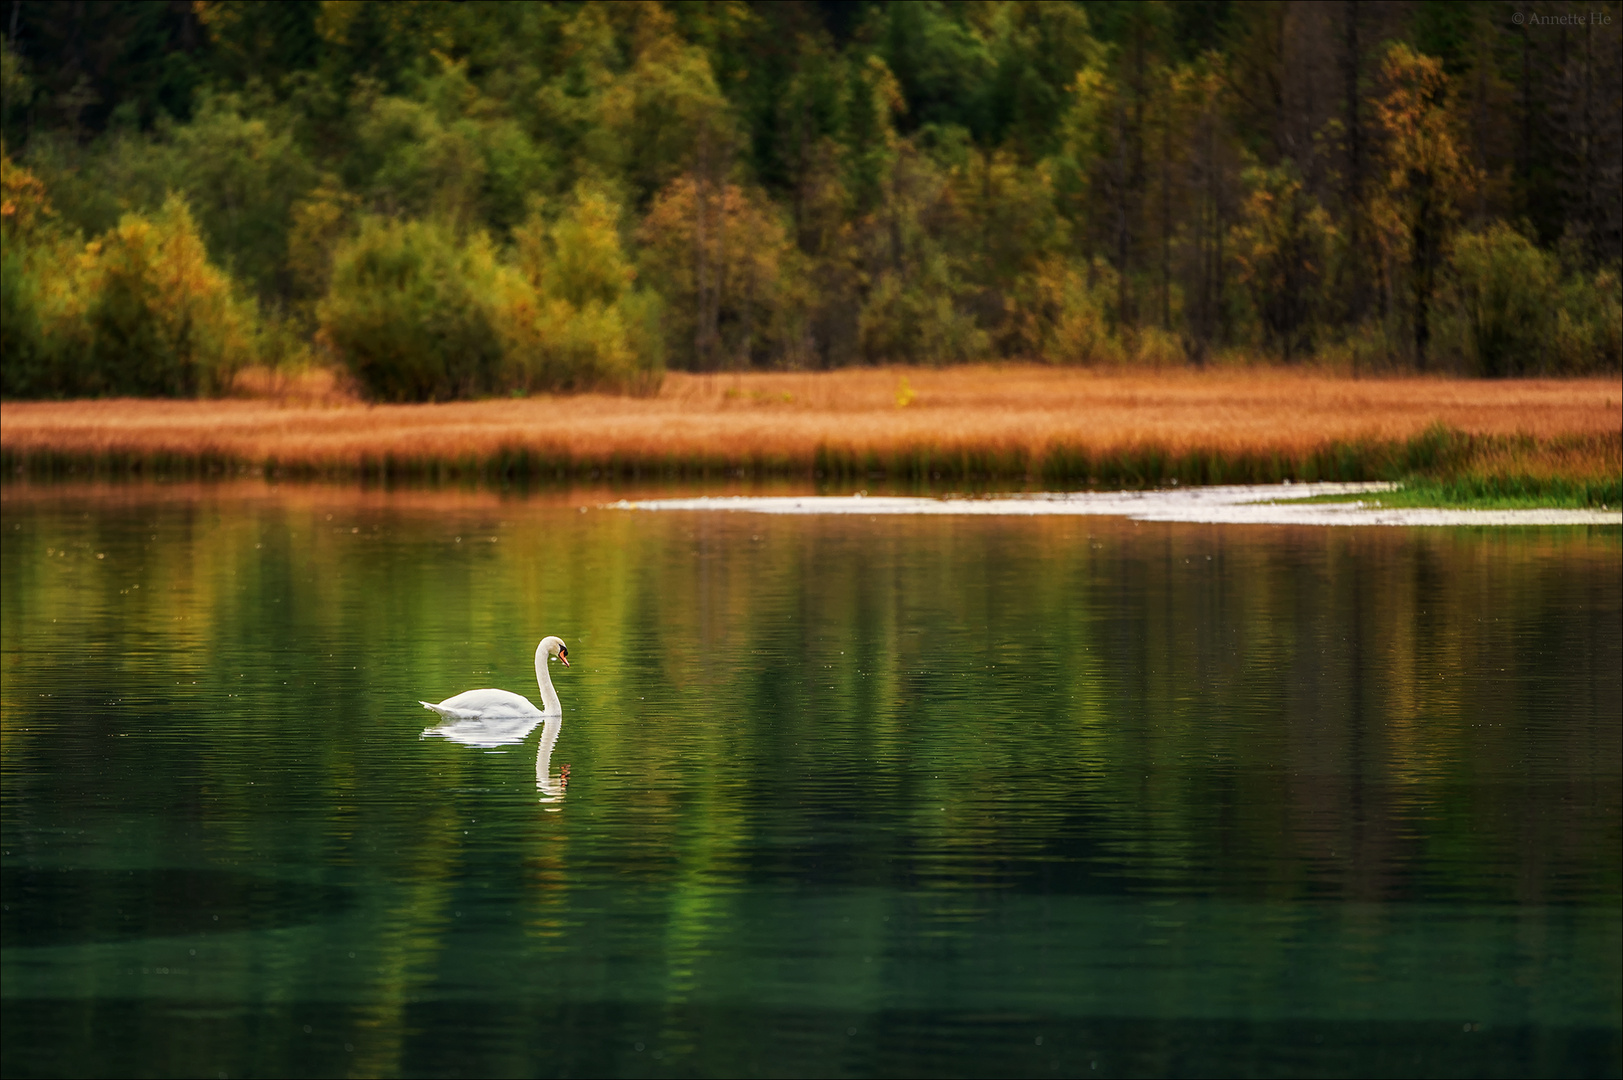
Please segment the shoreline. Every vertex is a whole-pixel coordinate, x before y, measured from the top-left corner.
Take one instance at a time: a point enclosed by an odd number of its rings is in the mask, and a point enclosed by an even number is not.
[[[0,402],[0,465],[7,479],[261,476],[267,479],[378,482],[704,481],[781,478],[1067,488],[1256,483],[1517,477],[1530,482],[1616,485],[1623,470],[1623,387],[1614,379],[1486,381],[1437,378],[1349,379],[1281,369],[1130,374],[1026,365],[938,369],[880,368],[819,373],[673,374],[656,397],[632,398],[596,394],[419,405],[302,402],[296,398]]]
[[[1384,526],[1623,526],[1623,510],[1386,508],[1356,497],[1389,491],[1393,485],[1377,482],[1364,484],[1234,485],[1127,492],[1095,492],[978,498],[918,498],[875,496],[740,496],[623,500],[603,506],[604,510],[757,514],[780,516],[1120,517],[1137,522],[1243,525]],[[1349,502],[1315,501],[1324,496],[1348,498]]]

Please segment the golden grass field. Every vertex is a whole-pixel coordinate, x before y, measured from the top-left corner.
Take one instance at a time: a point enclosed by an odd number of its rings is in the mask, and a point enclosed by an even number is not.
[[[1615,378],[1492,381],[1418,377],[1356,380],[1319,373],[1268,369],[1128,374],[1026,365],[861,369],[824,373],[670,374],[657,396],[641,398],[589,394],[422,405],[365,405],[320,379],[258,383],[259,397],[207,400],[100,400],[0,403],[0,449],[10,472],[85,467],[185,471],[186,466],[328,476],[487,472],[713,475],[873,472],[931,477],[1016,477],[1118,482],[1185,476],[1191,481],[1366,474],[1431,429],[1465,437],[1473,468],[1600,477],[1623,473],[1623,385]]]

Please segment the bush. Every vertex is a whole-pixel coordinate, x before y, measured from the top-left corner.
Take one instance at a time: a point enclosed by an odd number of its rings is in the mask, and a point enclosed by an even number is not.
[[[1544,368],[1545,351],[1558,317],[1558,273],[1554,258],[1539,250],[1531,241],[1502,223],[1495,223],[1482,232],[1459,234],[1450,253],[1447,308],[1439,344],[1462,353],[1469,367],[1486,376],[1506,376],[1534,372]],[[1458,327],[1446,326],[1451,316]]]
[[[1560,287],[1560,303],[1551,350],[1553,368],[1564,373],[1580,373],[1600,370],[1617,371],[1623,364],[1623,280],[1615,266],[1593,274],[1573,273]]]
[[[989,351],[988,335],[977,327],[974,316],[959,308],[953,282],[944,258],[939,257],[926,263],[921,274],[911,283],[892,273],[882,274],[865,301],[858,318],[858,339],[862,354],[872,361],[941,364],[982,359]]]
[[[43,396],[50,393],[53,374],[39,310],[38,282],[28,270],[21,247],[8,243],[0,253],[0,392],[9,397]]]
[[[47,331],[46,300],[41,268],[67,265],[71,275],[76,245],[64,252],[51,252],[55,245],[54,212],[43,185],[31,171],[15,164],[9,156],[0,153],[0,266],[0,392],[9,397],[35,397],[55,394],[60,377]]]
[[[497,314],[514,388],[529,391],[612,389],[646,391],[657,388],[660,371],[657,364],[645,364],[637,319],[628,319],[636,305],[589,303],[578,309],[563,299],[538,297],[523,281],[509,282],[504,303]],[[657,313],[654,326],[650,344],[658,344]]]
[[[331,289],[317,310],[323,334],[370,397],[388,401],[434,401],[482,395],[503,387],[502,345],[490,314],[500,275],[490,244],[482,236],[467,244],[459,243],[448,228],[427,222],[390,222],[370,218],[356,236],[335,251]]]
[[[657,294],[633,288],[636,273],[624,251],[618,227],[619,209],[605,192],[581,185],[555,219],[548,220],[538,205],[514,235],[517,265],[504,290],[498,319],[508,356],[508,366],[526,390],[606,389],[648,392],[658,387],[663,373],[662,305]]]
[[[91,346],[85,389],[95,392],[149,396],[190,396],[227,387],[235,370],[256,358],[255,322],[251,310],[233,298],[230,279],[208,261],[206,250],[184,199],[171,195],[154,221],[128,214],[117,227],[88,245],[83,259]]]
[[[1466,369],[1490,377],[1523,375],[1544,372],[1570,374],[1617,368],[1623,331],[1623,297],[1615,268],[1589,274],[1577,269],[1563,276],[1558,255],[1538,249],[1528,238],[1501,222],[1480,231],[1459,234],[1450,252],[1441,345],[1458,355]]]
[[[583,191],[550,223],[537,209],[515,233],[514,263],[502,263],[484,234],[460,242],[449,228],[436,223],[365,221],[357,237],[337,246],[329,293],[318,309],[323,337],[338,352],[367,395],[389,401],[439,401],[515,391],[601,389],[646,390],[657,387],[662,369],[657,298],[630,288],[634,274],[620,247],[613,204],[600,194]]]
[[[113,229],[76,252],[77,244],[65,235],[42,231],[6,244],[0,272],[0,315],[3,319],[4,394],[23,397],[89,395],[190,396],[224,389],[236,369],[258,358],[257,320],[252,306],[235,298],[229,278],[210,262],[184,199],[171,195],[154,219],[130,213]]]
[[[1109,299],[1117,287],[1117,273],[1102,259],[1096,259],[1090,268],[1057,257],[1044,260],[1026,279],[1015,313],[1021,327],[1020,344],[1025,352],[1059,364],[1092,364],[1117,362],[1124,358],[1122,348],[1110,322]]]

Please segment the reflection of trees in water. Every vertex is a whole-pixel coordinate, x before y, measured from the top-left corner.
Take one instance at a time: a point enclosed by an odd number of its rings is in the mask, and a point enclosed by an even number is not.
[[[639,527],[620,665],[663,696],[673,714],[725,699],[740,716],[771,717],[780,756],[734,761],[727,732],[712,725],[639,741],[649,767],[680,773],[685,761],[714,761],[730,783],[702,804],[705,827],[749,851],[751,804],[772,803],[776,776],[864,776],[850,794],[870,814],[913,822],[894,841],[892,867],[952,877],[977,864],[994,877],[1023,874],[1022,861],[1089,862],[1095,872],[1246,893],[1402,896],[1466,888],[1509,900],[1515,865],[1538,866],[1549,890],[1600,888],[1616,863],[1593,819],[1578,823],[1561,801],[1563,781],[1480,787],[1480,772],[1535,758],[1548,778],[1592,775],[1596,759],[1616,760],[1618,677],[1598,660],[1618,654],[1618,628],[1570,613],[1617,609],[1617,537],[1545,532],[1248,530],[1047,522],[796,522],[743,518]],[[817,849],[820,873],[883,877],[855,843]],[[1567,821],[1560,873],[1548,864],[1549,848],[1515,820]],[[647,821],[675,843],[702,810],[691,802]],[[827,834],[810,808],[801,813],[807,835]],[[661,557],[673,539],[697,564]],[[1553,707],[1565,714],[1559,727],[1539,721]]]
[[[831,521],[561,513],[513,502],[419,514],[377,501],[242,499],[227,493],[166,501],[125,492],[116,504],[65,495],[11,510],[0,602],[6,638],[82,662],[73,688],[36,685],[26,664],[5,678],[8,762],[46,753],[13,717],[42,692],[80,695],[88,721],[66,739],[104,739],[128,720],[102,703],[211,687],[210,736],[263,738],[260,702],[325,716],[338,698],[370,717],[396,663],[428,682],[462,684],[472,656],[516,684],[533,647],[528,624],[492,632],[479,611],[546,611],[550,626],[579,626],[595,677],[577,682],[581,708],[613,716],[629,702],[653,717],[574,728],[580,753],[667,779],[643,804],[627,857],[710,889],[772,866],[860,880],[981,873],[996,881],[1086,864],[1090,874],[1273,895],[1403,896],[1469,889],[1486,899],[1601,889],[1618,862],[1588,805],[1616,805],[1594,762],[1618,760],[1618,538],[1615,531],[1257,530],[1084,521]],[[372,792],[297,844],[343,844],[376,813],[422,800],[423,776],[360,752],[346,728],[309,741],[297,776],[182,743],[164,744],[162,769],[105,777],[111,795],[140,800],[163,769],[196,776],[212,802],[204,830],[226,844],[255,845],[252,822],[265,805],[307,803],[310,790]],[[871,851],[783,795],[811,778],[893,829]],[[403,875],[443,874],[420,863],[438,846],[431,813],[402,827]],[[550,765],[558,731],[541,731],[537,793],[560,799],[566,774]],[[811,838],[800,852],[761,844],[764,820]],[[438,788],[472,782],[476,757],[445,758]],[[30,781],[44,798],[73,772],[41,770]],[[440,642],[491,642],[446,656]],[[546,545],[511,542],[520,533],[547,536]],[[270,652],[266,642],[317,643]]]
[[[162,497],[124,488],[114,501],[8,496],[0,629],[21,657],[2,681],[8,807],[82,805],[87,774],[112,806],[165,806],[205,853],[318,868],[355,892],[366,988],[354,1058],[370,1073],[402,1072],[411,1010],[441,980],[473,886],[495,890],[520,913],[525,945],[609,950],[621,944],[581,899],[609,861],[656,916],[663,991],[676,1001],[712,979],[721,940],[749,923],[738,896],[761,881],[794,882],[847,949],[840,984],[877,1002],[900,916],[894,885],[940,926],[975,927],[992,893],[1099,893],[1151,889],[1273,899],[1444,898],[1537,903],[1615,895],[1620,625],[1617,531],[1293,530],[1123,524],[1109,521],[811,520],[561,512],[519,502],[423,511],[255,489],[255,496]],[[479,752],[427,753],[404,685],[463,685],[487,662],[492,686],[524,682],[534,644],[530,624],[497,622],[514,611],[545,612],[548,626],[579,627],[571,751],[594,763],[594,787],[563,803],[567,769],[553,766],[562,717],[505,732],[462,730],[464,744],[537,742],[535,807],[490,850],[486,813],[511,795]],[[235,937],[246,999],[298,991],[306,969],[259,963],[266,937]],[[72,884],[92,911],[116,910],[128,885],[113,877]],[[1297,971],[1288,941],[1246,937],[1258,970]],[[1345,916],[1354,933],[1400,924],[1404,905],[1366,905]],[[30,717],[45,702],[74,721],[44,738]],[[177,737],[114,740],[142,724]],[[822,909],[818,886],[856,887]]]

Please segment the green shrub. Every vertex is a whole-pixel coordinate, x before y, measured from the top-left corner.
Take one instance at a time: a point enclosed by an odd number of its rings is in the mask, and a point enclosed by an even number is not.
[[[648,392],[658,387],[664,370],[662,303],[653,292],[633,288],[636,273],[624,251],[618,227],[619,209],[605,192],[581,185],[555,219],[548,220],[538,205],[515,233],[515,265],[502,292],[498,319],[507,353],[508,369],[526,390],[604,389]]]
[[[216,391],[228,385],[234,370],[256,359],[255,319],[251,308],[235,299],[229,278],[211,263],[184,199],[171,195],[155,219],[127,214],[116,228],[87,245],[82,261],[84,308],[90,335],[89,362],[77,391],[146,396],[187,396]]]
[[[1114,362],[1123,359],[1123,350],[1111,322],[1108,299],[1117,286],[1117,275],[1103,259],[1095,259],[1091,268],[1077,261],[1052,258],[1040,262],[1024,280],[1016,311],[1023,353],[1061,364],[1089,364]]]
[[[435,401],[518,391],[599,389],[646,390],[657,387],[662,368],[657,297],[630,288],[634,273],[621,250],[613,206],[601,195],[583,191],[554,222],[535,212],[515,233],[515,265],[501,263],[483,233],[464,243],[447,227],[435,223],[366,221],[356,237],[336,248],[330,292],[318,307],[322,333],[371,397],[393,401]]]
[[[638,359],[619,306],[592,302],[578,308],[561,299],[538,299],[522,281],[511,282],[498,319],[515,389],[538,391],[614,388],[633,389],[638,385]]]
[[[8,244],[0,252],[0,392],[9,397],[32,397],[49,395],[52,391],[53,372],[41,318],[38,282],[26,264],[24,252],[20,246]]]
[[[1504,223],[1494,223],[1479,232],[1465,232],[1456,237],[1450,253],[1439,340],[1442,351],[1455,353],[1466,370],[1491,377],[1549,373],[1574,374],[1618,368],[1623,347],[1623,294],[1615,267],[1590,274],[1577,269],[1563,275],[1558,255],[1537,248],[1532,241]]]
[[[1559,309],[1550,346],[1552,368],[1563,373],[1580,373],[1602,370],[1616,371],[1623,363],[1623,280],[1615,266],[1593,274],[1573,273],[1561,284]]]
[[[1330,216],[1308,190],[1304,181],[1289,160],[1277,169],[1257,167],[1245,171],[1244,180],[1250,190],[1244,204],[1242,220],[1230,230],[1234,256],[1265,340],[1287,362],[1311,352],[1313,331],[1319,324],[1318,300],[1322,296],[1321,283],[1337,233]]]
[[[942,364],[983,358],[989,350],[988,335],[976,326],[975,318],[957,304],[959,289],[943,257],[926,260],[919,274],[911,283],[892,273],[881,274],[858,315],[858,336],[863,355],[878,362],[897,362]]]
[[[8,397],[48,396],[58,392],[56,384],[60,377],[47,331],[46,286],[41,279],[44,268],[67,265],[70,276],[76,251],[51,252],[56,236],[55,213],[42,182],[31,171],[18,165],[0,150],[0,393]]]
[[[364,222],[358,236],[336,249],[330,292],[317,309],[322,333],[369,395],[385,401],[436,401],[488,394],[504,387],[503,348],[491,315],[492,300],[501,279],[492,249],[482,236],[461,244],[447,227],[427,222],[389,222],[372,219]]]
[[[1459,234],[1449,255],[1449,308],[1439,335],[1439,345],[1463,353],[1468,366],[1486,376],[1520,375],[1544,369],[1546,351],[1559,312],[1558,271],[1554,259],[1506,224],[1496,222],[1481,232]],[[1458,322],[1456,329],[1446,326],[1449,316]]]
[[[98,395],[189,396],[224,389],[237,369],[256,360],[259,343],[255,310],[234,296],[230,279],[210,262],[184,199],[172,195],[155,217],[127,214],[116,227],[81,248],[67,233],[38,230],[28,237],[11,237],[0,260],[0,315],[3,319],[3,393],[21,397]]]

